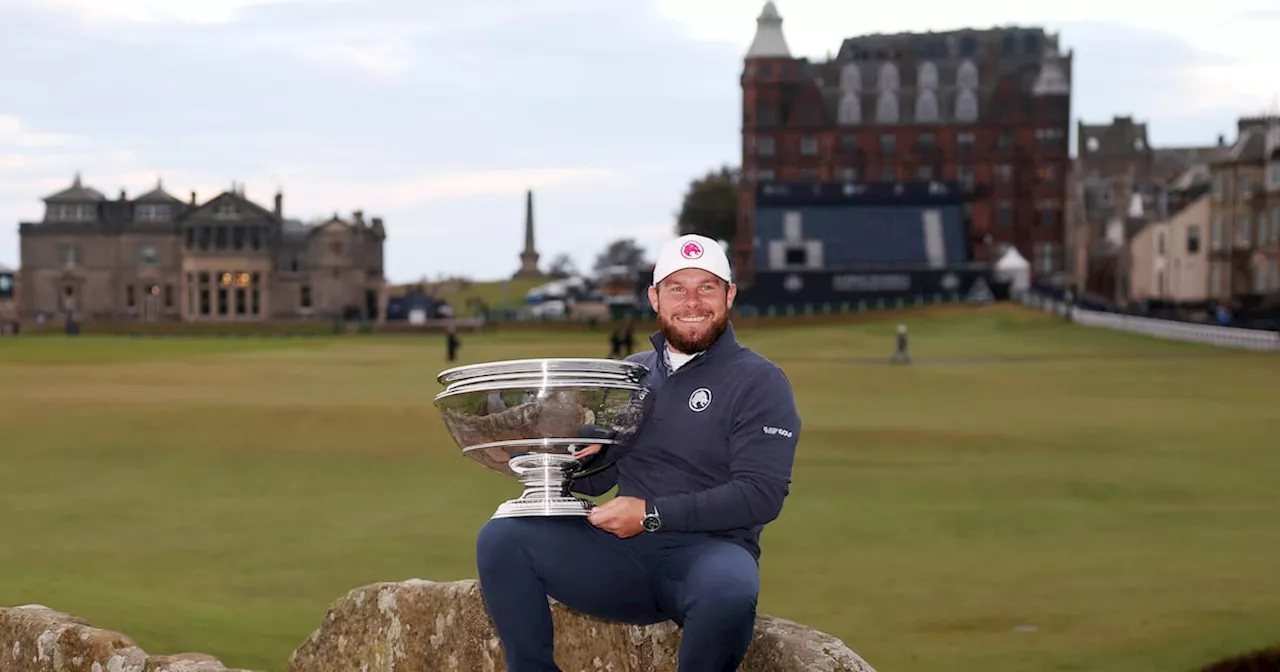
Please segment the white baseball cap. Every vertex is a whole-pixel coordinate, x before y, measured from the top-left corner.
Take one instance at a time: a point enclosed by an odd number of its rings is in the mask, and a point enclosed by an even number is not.
[[[732,282],[729,260],[719,243],[711,238],[694,234],[686,234],[664,245],[659,252],[655,265],[653,282],[655,286],[668,276],[677,271],[692,268],[708,271],[726,282]]]

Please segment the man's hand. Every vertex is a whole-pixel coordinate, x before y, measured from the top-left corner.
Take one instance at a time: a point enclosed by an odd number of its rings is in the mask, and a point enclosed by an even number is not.
[[[603,444],[596,443],[589,445],[578,451],[572,454],[572,457],[578,460],[581,460],[597,453],[602,449]]]
[[[604,504],[593,508],[588,517],[589,522],[596,527],[609,532],[620,538],[629,538],[643,531],[643,520],[645,513],[645,500],[633,497],[616,497]]]

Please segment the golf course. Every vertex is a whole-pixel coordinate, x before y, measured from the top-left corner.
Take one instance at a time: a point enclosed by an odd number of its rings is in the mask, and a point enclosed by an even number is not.
[[[782,366],[793,384],[803,421],[792,489],[781,517],[763,532],[761,612],[801,622],[839,637],[880,672],[1193,671],[1211,661],[1280,643],[1280,412],[1277,400],[1280,356],[1181,343],[1086,327],[1014,305],[942,307],[848,319],[762,321],[737,327],[738,338]],[[38,603],[129,635],[150,653],[204,652],[232,667],[282,672],[290,654],[320,623],[329,604],[353,588],[381,581],[473,579],[474,533],[520,486],[461,456],[432,404],[446,360],[440,335],[358,335],[305,338],[36,336],[0,339],[0,607]],[[600,357],[608,352],[607,329],[523,329],[464,334],[459,364],[521,357]],[[899,322],[910,327],[912,365],[888,366]]]

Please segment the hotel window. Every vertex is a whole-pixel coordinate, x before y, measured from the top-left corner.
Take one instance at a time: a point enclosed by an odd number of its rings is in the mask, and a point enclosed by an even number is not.
[[[894,154],[896,143],[896,136],[892,134],[881,134],[879,137],[879,147],[881,155],[890,155]]]
[[[1223,228],[1222,225],[1222,218],[1220,214],[1215,214],[1212,219],[1211,228],[1211,245],[1213,249],[1217,249],[1221,247],[1222,243]]]
[[[210,273],[206,272],[200,272],[198,277],[199,293],[199,315],[212,315],[212,293]]]
[[[303,285],[300,289],[299,306],[302,308],[312,308],[312,302],[311,289],[309,285]]]
[[[917,176],[919,180],[926,181],[932,180],[934,175],[932,166],[921,166],[917,168]]]
[[[1054,227],[1058,222],[1058,207],[1057,203],[1051,200],[1047,200],[1040,203],[1040,223],[1042,227]]]
[[[1193,225],[1188,227],[1187,234],[1187,245],[1186,249],[1188,254],[1197,254],[1200,248],[1200,229],[1198,225]]]
[[[1012,165],[1006,164],[1000,164],[995,167],[995,173],[997,181],[1001,184],[1010,184],[1013,180],[1013,169]]]
[[[1237,246],[1248,247],[1252,241],[1251,234],[1251,217],[1248,213],[1238,215],[1236,221],[1236,234],[1235,239]]]
[[[71,268],[76,266],[79,262],[78,246],[71,244],[63,244],[58,246],[58,256],[59,264],[65,268]]]
[[[972,133],[968,132],[957,133],[957,151],[962,154],[967,154],[972,152],[974,144],[974,137]]]
[[[800,142],[800,150],[802,155],[809,156],[813,156],[818,154],[818,140],[813,137],[803,137]]]
[[[878,123],[891,124],[898,123],[899,119],[899,106],[897,94],[892,91],[885,91],[880,94],[877,102],[876,115],[876,120]]]
[[[1055,272],[1057,269],[1058,243],[1047,242],[1035,244],[1035,265],[1037,274],[1046,274]]]
[[[254,272],[251,277],[251,315],[259,315],[261,308],[261,299],[260,294],[261,290],[260,283],[260,273]]]
[[[1269,224],[1266,211],[1258,212],[1256,227],[1256,245],[1260,247],[1266,245],[1268,241],[1269,228]]]
[[[973,189],[974,179],[973,170],[971,166],[964,165],[956,166],[956,181],[963,189],[968,190]]]
[[[761,136],[757,138],[756,143],[757,155],[762,156],[774,156],[775,148],[774,138],[771,136]]]
[[[998,204],[997,211],[997,226],[1000,228],[1011,228],[1013,225],[1013,214],[1011,204],[1007,201],[1002,201]]]

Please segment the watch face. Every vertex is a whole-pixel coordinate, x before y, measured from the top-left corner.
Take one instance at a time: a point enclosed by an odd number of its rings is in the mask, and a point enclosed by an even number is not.
[[[643,521],[643,526],[646,531],[656,531],[660,526],[660,520],[655,516],[646,516]]]

